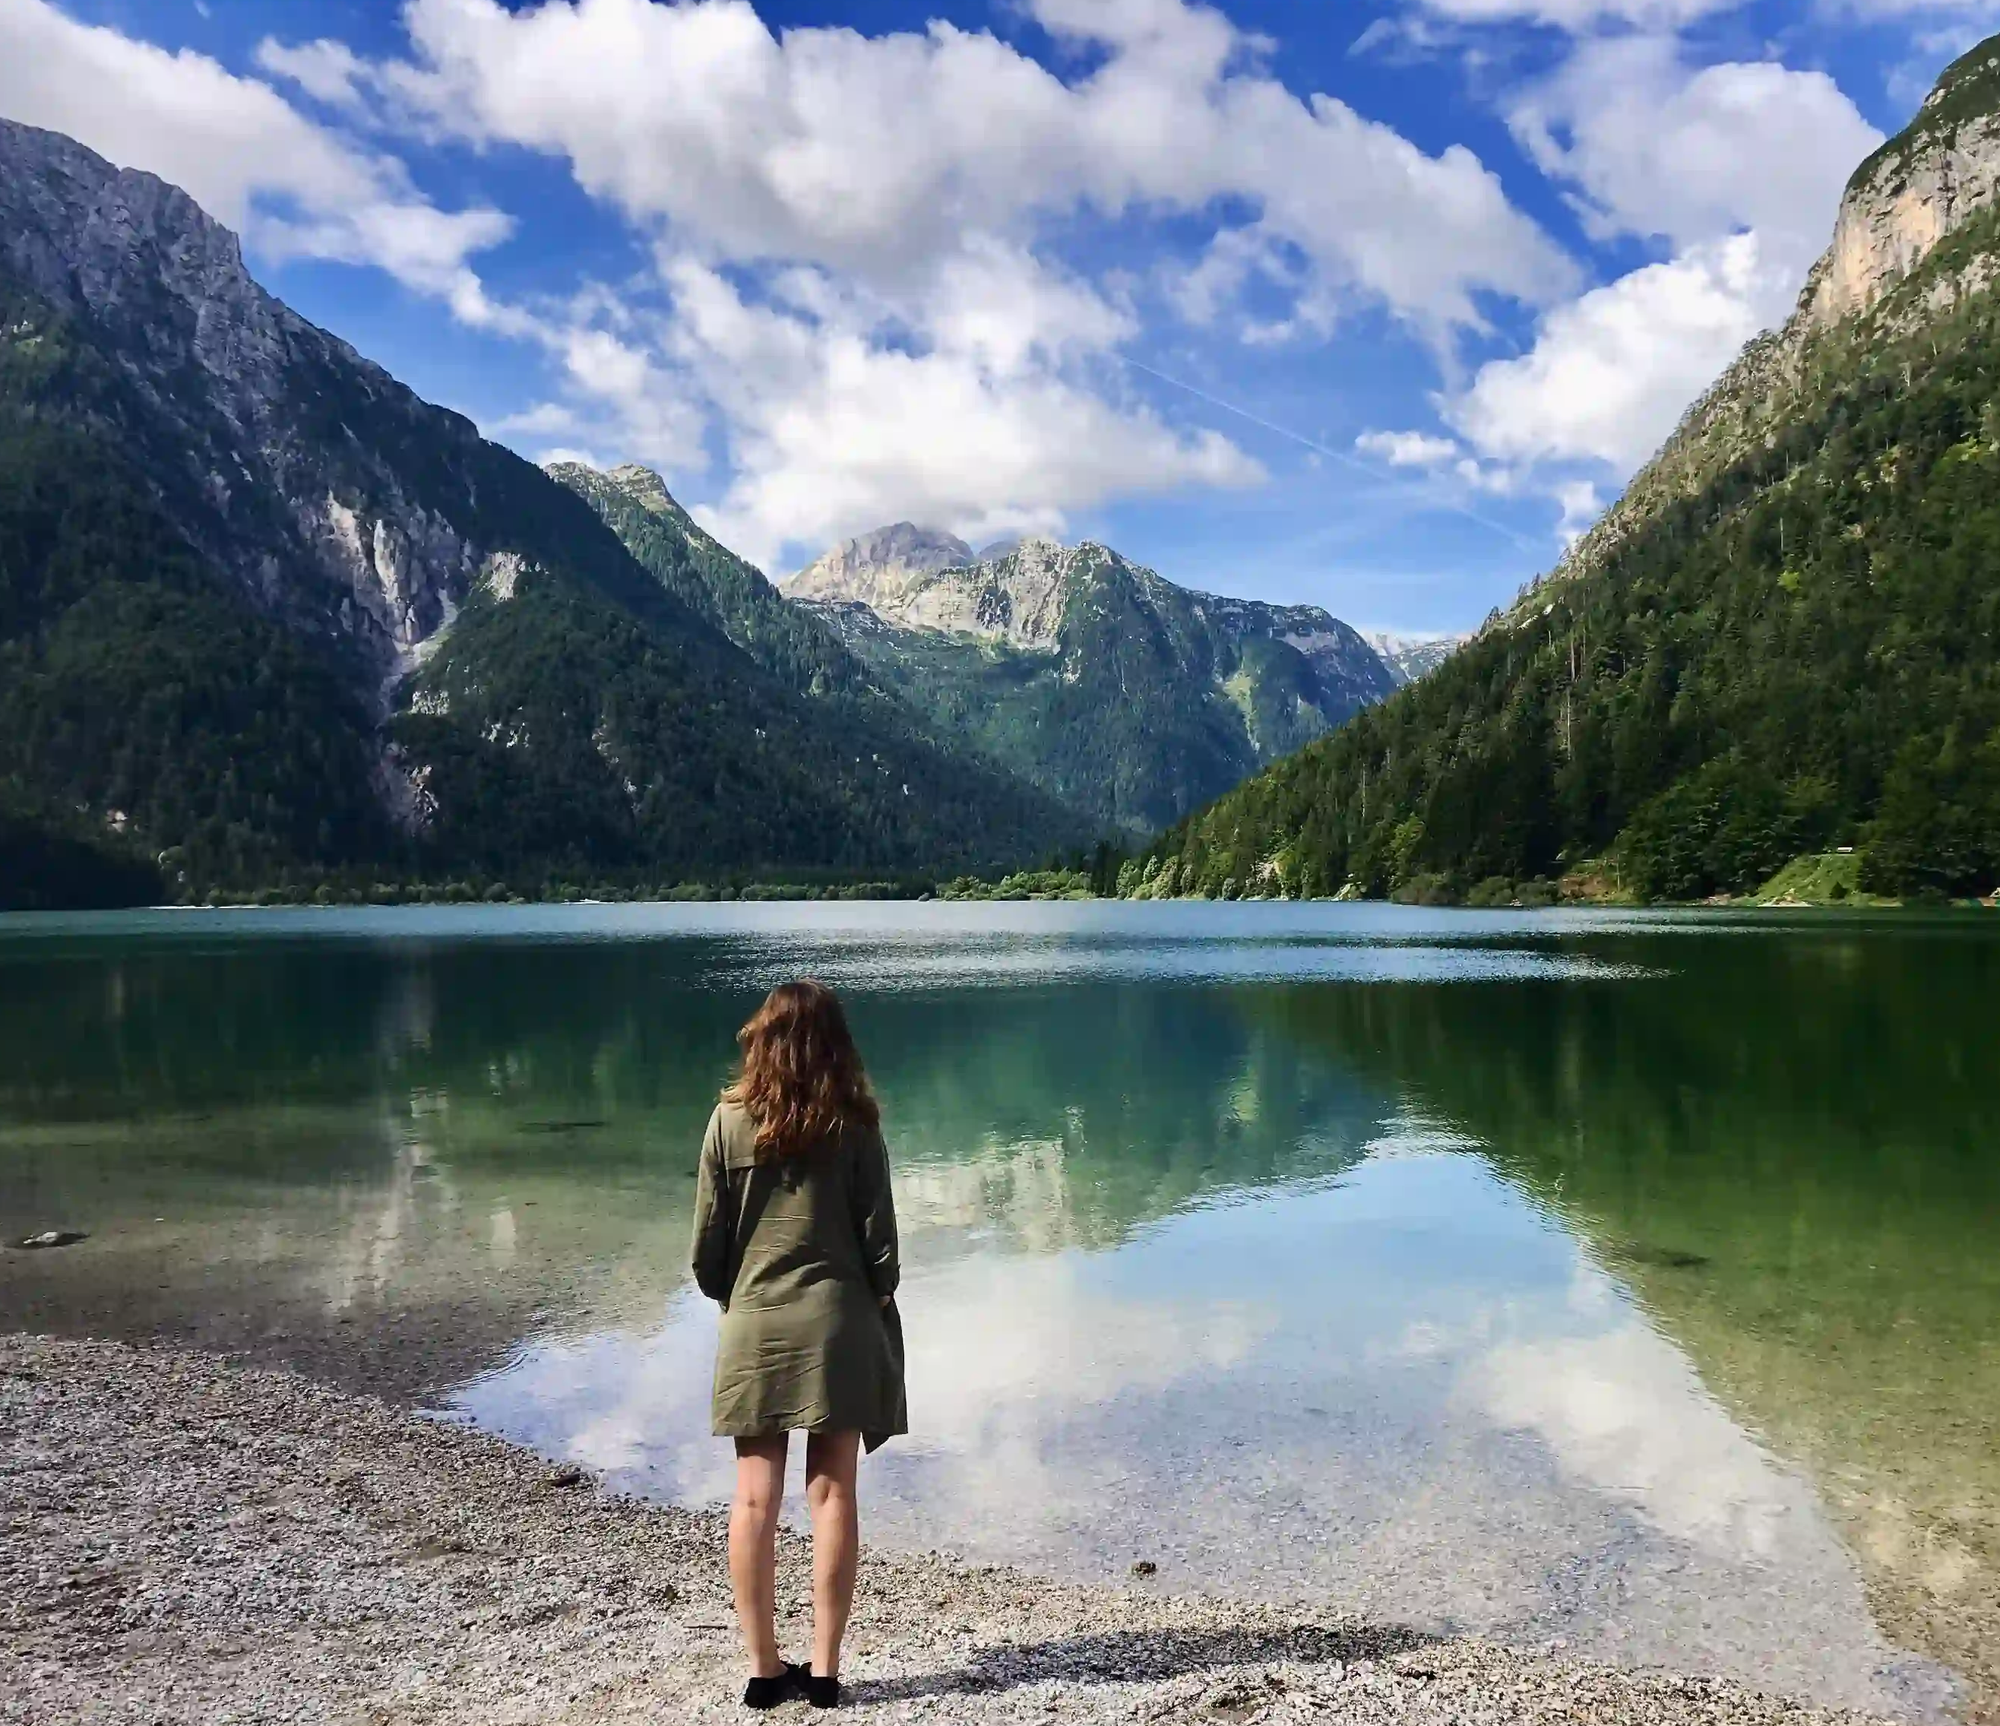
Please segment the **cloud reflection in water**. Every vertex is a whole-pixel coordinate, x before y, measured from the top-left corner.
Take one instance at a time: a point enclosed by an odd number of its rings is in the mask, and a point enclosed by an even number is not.
[[[865,1502],[873,1536],[1102,1577],[1153,1556],[1171,1585],[1312,1598],[1403,1620],[1571,1642],[1625,1658],[1718,1667],[1883,1708],[1895,1700],[1878,1675],[1899,1658],[1876,1634],[1855,1572],[1803,1480],[1773,1462],[1708,1396],[1685,1359],[1553,1222],[1470,1157],[1415,1122],[1346,1176],[1272,1193],[1214,1194],[1093,1251],[1052,1222],[1037,1235],[984,1211],[996,1159],[1013,1167],[1007,1202],[1060,1204],[1061,1162],[1045,1142],[910,1180],[905,1308],[914,1432],[868,1463]],[[725,1499],[733,1470],[727,1448],[706,1433],[714,1311],[683,1292],[655,1331],[547,1340],[460,1396],[478,1422],[608,1472],[614,1485],[694,1503]]]

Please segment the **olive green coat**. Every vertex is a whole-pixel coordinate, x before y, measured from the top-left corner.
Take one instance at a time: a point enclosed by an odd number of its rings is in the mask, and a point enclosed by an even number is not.
[[[725,1101],[714,1110],[704,1138],[698,1174],[692,1262],[697,1287],[723,1307],[711,1409],[716,1436],[760,1437],[792,1430],[860,1430],[870,1450],[907,1429],[901,1325],[892,1300],[899,1281],[898,1239],[886,1148],[878,1129],[852,1129],[799,1154],[759,1161],[752,1123],[741,1108]]]

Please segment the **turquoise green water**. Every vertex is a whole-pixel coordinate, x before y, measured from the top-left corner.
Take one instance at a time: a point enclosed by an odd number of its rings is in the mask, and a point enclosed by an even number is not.
[[[740,1018],[771,981],[809,971],[843,986],[886,1107],[905,1231],[913,1436],[871,1461],[866,1483],[873,1536],[1109,1579],[1150,1558],[1166,1587],[1240,1591],[1705,1670],[1915,1714],[2000,1715],[2000,1079],[1993,1053],[2000,919],[1445,913],[1388,907],[1160,906],[529,908],[0,919],[0,1235],[81,1228],[78,1246],[0,1253],[0,1324],[193,1341],[413,1398],[606,1471],[620,1486],[699,1503],[726,1492],[729,1461],[704,1424],[713,1318],[683,1274],[694,1149]]]

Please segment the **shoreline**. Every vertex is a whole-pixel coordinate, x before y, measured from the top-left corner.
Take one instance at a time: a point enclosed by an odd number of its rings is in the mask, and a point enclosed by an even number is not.
[[[342,1724],[740,1720],[741,1669],[722,1558],[724,1516],[605,1493],[590,1477],[493,1436],[298,1377],[179,1349],[5,1335],[0,1352],[0,1721],[328,1721]],[[1562,1720],[1621,1726],[1852,1726],[1868,1716],[1756,1694],[1730,1681],[1630,1671],[1295,1608],[1060,1582],[940,1555],[865,1551],[845,1673],[857,1721],[1466,1722]],[[789,1654],[803,1652],[809,1584],[806,1542],[787,1529],[780,1540],[780,1636]]]
[[[255,913],[302,914],[411,911],[477,913],[530,910],[675,910],[818,905],[846,908],[1049,905],[1136,906],[1267,906],[1290,907],[1355,906],[1487,916],[1562,913],[1639,913],[1740,915],[1761,912],[1814,912],[1830,919],[1875,916],[1930,917],[2000,911],[2000,895],[1927,901],[1873,897],[1835,900],[1749,895],[1653,901],[1609,897],[1565,898],[1543,903],[1397,900],[1393,898],[1293,897],[1250,895],[1229,899],[1196,895],[1166,897],[1071,894],[928,895],[899,897],[746,895],[705,898],[608,898],[516,897],[498,901],[407,898],[388,900],[269,900],[169,901],[121,906],[0,906],[0,921],[124,915]]]

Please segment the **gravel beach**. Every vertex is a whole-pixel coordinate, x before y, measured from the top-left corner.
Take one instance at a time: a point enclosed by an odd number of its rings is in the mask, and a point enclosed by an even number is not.
[[[722,1516],[612,1497],[587,1478],[503,1441],[301,1379],[187,1352],[20,1336],[0,1338],[0,1721],[55,1722],[668,1722],[742,1719],[739,1664],[722,1564]],[[1620,1671],[1285,1609],[1170,1597],[1139,1580],[1130,1589],[1082,1588],[930,1555],[865,1558],[846,1671],[854,1719],[968,1721],[1835,1722],[1862,1718],[1759,1696],[1729,1683]],[[782,1641],[796,1655],[806,1647],[806,1547],[788,1535],[781,1549]]]

